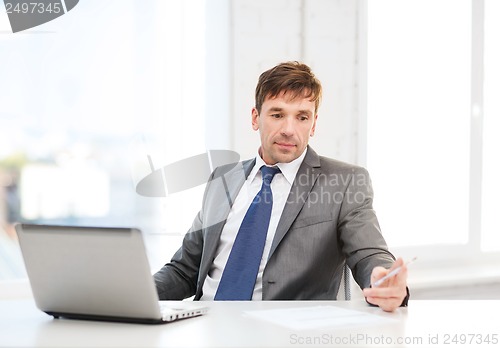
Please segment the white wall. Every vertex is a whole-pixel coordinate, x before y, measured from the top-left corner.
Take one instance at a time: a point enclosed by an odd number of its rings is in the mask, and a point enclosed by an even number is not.
[[[351,162],[357,162],[357,141],[355,128],[358,121],[357,99],[359,94],[357,77],[358,47],[358,15],[359,1],[345,0],[236,0],[215,0],[218,11],[209,11],[207,38],[207,62],[209,91],[207,104],[212,106],[208,111],[209,123],[220,125],[215,131],[213,126],[207,128],[207,144],[223,144],[219,130],[229,128],[229,146],[244,158],[254,157],[259,144],[258,134],[251,129],[251,109],[254,104],[254,91],[260,73],[283,61],[298,60],[309,65],[323,84],[324,98],[320,108],[317,131],[310,143],[320,154]],[[229,35],[217,35],[210,23],[229,28]],[[217,41],[217,53],[221,55],[223,62],[216,63],[209,57],[216,52],[209,45]],[[221,13],[227,13],[227,18],[221,20]],[[220,119],[211,118],[215,111]],[[228,98],[224,95],[224,91],[230,91]],[[210,1],[207,8],[215,5]],[[223,42],[227,43],[225,52]],[[229,79],[225,78],[229,70]]]

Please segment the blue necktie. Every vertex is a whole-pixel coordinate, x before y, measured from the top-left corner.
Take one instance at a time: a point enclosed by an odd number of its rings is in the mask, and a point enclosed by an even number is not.
[[[262,186],[260,190],[253,200],[242,222],[234,243],[215,296],[215,300],[251,300],[262,256],[270,220],[273,201],[272,193],[270,185],[275,174],[279,172],[279,168],[263,166],[261,167],[262,177]]]

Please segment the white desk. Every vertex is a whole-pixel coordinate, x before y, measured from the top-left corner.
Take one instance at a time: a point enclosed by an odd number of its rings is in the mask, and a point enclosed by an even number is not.
[[[31,299],[0,300],[0,347],[206,347],[300,347],[323,346],[380,347],[384,346],[435,347],[461,347],[478,346],[474,340],[485,339],[489,335],[490,344],[482,342],[481,347],[500,347],[499,301],[410,301],[410,307],[398,309],[395,313],[385,313],[378,308],[371,307],[361,301],[339,302],[208,302],[211,311],[204,316],[161,325],[149,325],[55,319],[38,310]],[[376,315],[383,323],[371,325],[335,328],[328,327],[312,330],[296,330],[252,318],[244,314],[245,311],[278,308],[310,307],[320,305],[335,306],[368,312]],[[472,344],[460,344],[460,334],[465,334],[468,343],[472,338]],[[389,325],[383,318],[397,319]],[[406,340],[406,345],[395,340]],[[455,345],[454,338],[458,340]]]

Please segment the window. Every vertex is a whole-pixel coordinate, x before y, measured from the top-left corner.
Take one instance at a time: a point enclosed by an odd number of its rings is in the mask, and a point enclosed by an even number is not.
[[[496,95],[500,85],[500,51],[497,44],[500,27],[496,20],[500,7],[496,1],[445,0],[436,1],[390,0],[367,2],[367,133],[366,156],[376,192],[375,205],[387,242],[398,251],[421,255],[429,260],[446,259],[460,259],[464,262],[480,262],[499,255],[491,252],[500,250],[500,237],[495,219],[500,188],[498,181],[500,169],[495,151],[499,147],[498,132],[500,128],[500,104]]]
[[[470,54],[471,20],[470,1],[415,1],[386,0],[368,2],[368,22],[367,113],[368,121],[367,162],[376,190],[375,205],[384,233],[390,245],[395,246],[437,244],[467,244],[468,234],[470,99]]]
[[[199,208],[192,200],[200,202],[200,187],[161,199],[138,195],[135,190],[136,183],[151,171],[150,163],[157,169],[184,158],[205,152],[204,106],[205,90],[204,0],[153,1],[147,4],[140,0],[90,1],[81,2],[65,16],[22,33],[0,33],[1,76],[0,93],[0,209],[0,279],[23,276],[19,261],[12,224],[17,221],[86,225],[140,227],[145,233],[148,249],[153,268],[157,268],[172,255]]]

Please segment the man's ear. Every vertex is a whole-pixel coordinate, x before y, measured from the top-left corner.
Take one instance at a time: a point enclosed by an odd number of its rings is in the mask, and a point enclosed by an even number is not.
[[[317,113],[314,117],[313,125],[311,129],[310,135],[311,137],[314,136],[315,132],[316,123],[318,116],[318,115]]]
[[[252,129],[256,131],[259,129],[259,121],[258,123],[259,114],[256,108],[254,108],[256,107],[252,108]]]

